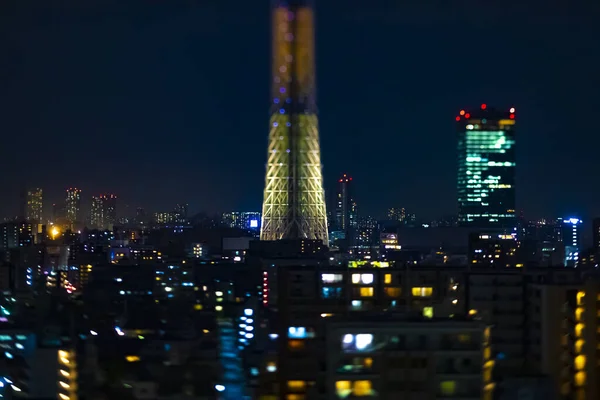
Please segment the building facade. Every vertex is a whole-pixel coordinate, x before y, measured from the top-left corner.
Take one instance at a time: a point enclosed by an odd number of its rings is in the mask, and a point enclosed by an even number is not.
[[[79,221],[81,208],[81,190],[74,188],[68,188],[67,193],[65,204],[66,217],[68,221],[72,224]]]
[[[482,228],[507,228],[511,229],[516,228],[515,201],[515,108],[504,111],[495,110],[482,103],[481,108],[473,111],[461,110],[456,119],[458,138],[458,178],[457,183],[459,218],[459,224],[463,226],[474,226]]]
[[[357,227],[358,223],[357,216],[357,206],[353,195],[352,186],[353,186],[352,179],[353,178],[345,174],[338,180],[338,187],[335,200],[335,230],[343,233],[347,244],[351,246],[355,244]]]
[[[39,223],[42,222],[43,216],[43,192],[41,188],[34,188],[25,191],[23,195],[22,212],[22,216],[26,221]]]

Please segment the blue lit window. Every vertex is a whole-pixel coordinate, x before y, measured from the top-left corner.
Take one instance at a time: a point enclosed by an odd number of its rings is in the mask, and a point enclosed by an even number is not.
[[[340,287],[323,287],[322,290],[322,298],[341,298],[342,296],[342,288]]]

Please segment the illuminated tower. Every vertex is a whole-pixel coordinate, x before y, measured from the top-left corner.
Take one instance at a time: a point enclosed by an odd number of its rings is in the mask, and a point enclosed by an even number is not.
[[[335,208],[335,224],[338,231],[344,232],[346,241],[350,245],[354,245],[354,237],[358,221],[357,220],[357,206],[353,197],[352,182],[352,177],[350,177],[346,174],[344,174],[339,180]]]
[[[503,111],[493,109],[482,103],[480,108],[472,111],[462,110],[456,118],[458,137],[458,180],[457,185],[459,213],[459,225],[472,226],[482,228],[504,228],[511,229],[516,227],[515,204],[515,109],[511,108]]]
[[[74,188],[69,188],[67,191],[67,195],[65,204],[67,220],[72,224],[75,222],[79,221],[81,200],[81,190]]]
[[[23,210],[20,215],[26,220],[32,222],[42,222],[43,200],[43,192],[41,188],[35,188],[24,191],[23,200],[22,206]]]
[[[104,213],[103,200],[103,196],[92,196],[91,210],[90,217],[91,227],[95,229],[104,229]]]
[[[297,239],[319,239],[328,243],[327,218],[322,181],[322,173],[315,92],[314,34],[313,9],[307,0],[273,0],[272,19],[272,99],[268,153],[260,240]]]

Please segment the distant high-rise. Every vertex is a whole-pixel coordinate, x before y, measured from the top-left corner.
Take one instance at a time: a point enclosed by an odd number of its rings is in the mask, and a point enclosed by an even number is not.
[[[345,231],[351,227],[356,225],[356,204],[353,197],[352,184],[352,177],[347,176],[347,174],[345,174],[338,180],[338,188],[336,198],[335,208],[336,228],[339,230]]]
[[[318,239],[328,243],[327,218],[323,187],[315,89],[314,31],[313,9],[309,0],[275,0],[272,12],[272,83],[270,128],[261,229],[261,240],[295,239],[299,238]]]
[[[81,190],[74,188],[69,188],[67,191],[66,202],[65,200],[66,218],[71,224],[75,222],[79,221],[81,206]]]
[[[117,195],[112,194],[102,196],[103,204],[104,224],[106,229],[112,230],[117,221],[117,213],[116,209]]]
[[[221,223],[226,226],[245,230],[250,230],[258,232],[260,228],[261,214],[260,212],[237,212],[233,211],[235,212],[223,213],[222,216]]]
[[[405,222],[406,220],[406,212],[405,208],[401,207],[403,208],[392,208],[388,209],[387,216],[388,220],[395,221]]]
[[[582,228],[581,226],[583,221],[579,218],[569,217],[569,218],[558,219],[561,227],[560,238],[563,243],[565,251],[565,255],[564,266],[576,266],[578,263],[580,254],[582,247]]]
[[[95,229],[104,229],[104,212],[103,201],[102,196],[92,196],[91,208],[90,219],[91,227]]]
[[[113,194],[108,195],[92,196],[91,211],[91,216],[90,220],[92,229],[107,229],[112,230],[117,219],[116,214],[116,204],[117,196]]]
[[[354,245],[357,225],[357,207],[353,195],[352,184],[352,177],[350,177],[346,174],[343,175],[338,182],[338,189],[336,194],[335,211],[335,228],[339,231],[344,232],[347,245]]]
[[[180,223],[182,224],[187,222],[188,214],[188,204],[186,203],[181,203],[176,205],[173,212],[174,216],[174,220],[176,223]]]
[[[22,206],[23,210],[21,214],[24,219],[31,222],[42,222],[43,215],[43,192],[41,188],[35,188],[27,190],[23,192]]]
[[[459,215],[459,225],[472,226],[486,228],[516,228],[515,202],[515,108],[504,111],[499,111],[482,104],[478,110],[461,110],[456,119],[458,135],[458,180],[457,184]]]

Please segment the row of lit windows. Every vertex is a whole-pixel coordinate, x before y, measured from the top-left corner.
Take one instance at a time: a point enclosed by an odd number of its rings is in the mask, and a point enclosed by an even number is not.
[[[343,298],[343,293],[341,287],[322,287],[322,298]],[[413,297],[431,297],[433,294],[433,287],[411,287],[411,293]],[[354,294],[361,297],[373,297],[375,293],[374,287],[370,286],[355,288]],[[402,292],[401,288],[396,286],[383,287],[384,294],[389,297],[399,297]]]

